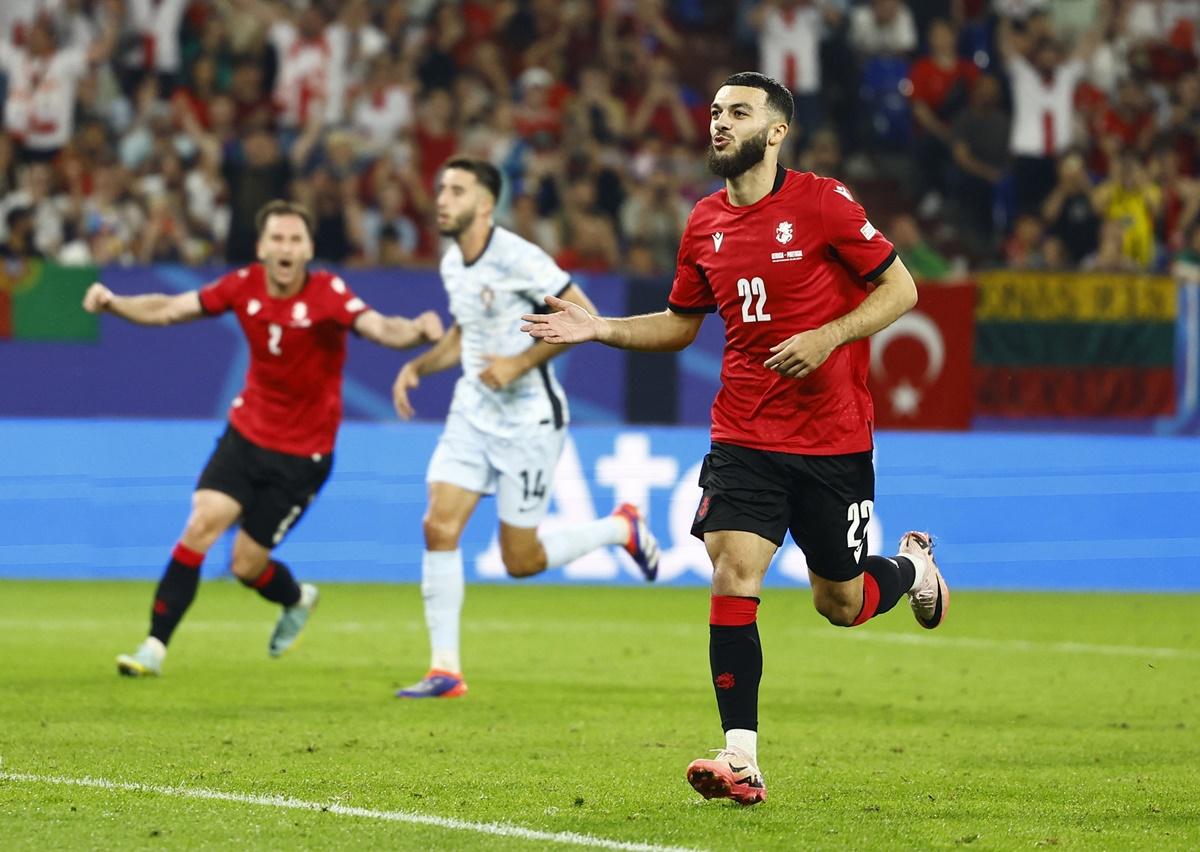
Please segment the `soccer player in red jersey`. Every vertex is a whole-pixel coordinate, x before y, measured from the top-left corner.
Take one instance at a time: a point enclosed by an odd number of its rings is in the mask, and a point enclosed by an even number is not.
[[[90,286],[82,306],[91,313],[105,311],[140,325],[169,325],[234,311],[251,350],[245,387],[231,405],[228,425],[198,480],[189,518],[156,590],[149,636],[134,654],[117,657],[118,672],[129,676],[160,675],[168,641],[196,594],[201,563],[212,544],[240,518],[242,523],[234,544],[231,571],[246,585],[283,609],[268,646],[269,653],[276,657],[295,643],[318,597],[315,585],[297,583],[287,566],[270,555],[305,512],[331,472],[334,444],[342,413],[341,386],[348,330],[386,347],[401,349],[442,338],[443,325],[433,310],[412,319],[383,316],[358,299],[341,278],[329,272],[307,270],[313,254],[311,217],[305,208],[283,201],[272,201],[257,213],[259,262],[234,271],[202,289],[179,294],[116,295],[99,282]]]
[[[666,311],[626,318],[599,318],[568,302],[548,298],[556,313],[525,315],[524,331],[553,344],[598,341],[619,348],[661,351],[682,350],[694,340],[705,314],[718,311],[727,330],[720,387],[712,408],[712,445],[699,477],[703,492],[691,532],[704,541],[713,566],[710,624],[710,663],[726,744],[715,758],[692,761],[687,779],[705,798],[730,798],[747,805],[766,800],[766,789],[757,761],[758,689],[763,665],[756,616],[762,579],[787,531],[806,555],[815,608],[834,625],[855,626],[892,608],[906,594],[921,626],[936,628],[946,615],[950,594],[934,560],[932,538],[925,532],[906,532],[895,557],[867,555],[866,526],[873,513],[872,402],[867,387],[868,337],[893,322],[916,304],[916,286],[890,242],[873,226],[845,186],[835,180],[784,169],[776,163],[792,117],[792,96],[779,82],[753,71],[729,76],[711,104],[709,166],[727,185],[696,204],[682,238],[675,278]]]

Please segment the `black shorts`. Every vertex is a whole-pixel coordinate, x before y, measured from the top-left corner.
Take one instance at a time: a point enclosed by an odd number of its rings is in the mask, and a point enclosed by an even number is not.
[[[862,574],[862,560],[867,555],[866,526],[873,513],[874,483],[872,451],[832,456],[804,455],[757,450],[714,442],[703,463],[699,483],[704,491],[690,532],[702,540],[705,532],[729,530],[749,531],[782,546],[786,530],[805,554],[809,569],[820,577],[835,581],[846,581]]]
[[[229,495],[242,506],[242,529],[256,542],[269,549],[277,546],[302,516],[329,476],[333,461],[332,454],[301,456],[269,450],[252,443],[229,424],[218,442],[199,478],[197,489],[210,489]]]

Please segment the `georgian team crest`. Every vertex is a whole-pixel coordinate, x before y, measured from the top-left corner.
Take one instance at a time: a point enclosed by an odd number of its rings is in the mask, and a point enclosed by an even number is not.
[[[787,244],[792,240],[794,235],[792,222],[787,221],[783,221],[778,224],[775,236],[776,240],[781,244]]]
[[[303,302],[298,302],[293,305],[292,312],[292,320],[291,325],[294,327],[307,327],[311,326],[311,321],[308,315],[308,310],[307,305]]]

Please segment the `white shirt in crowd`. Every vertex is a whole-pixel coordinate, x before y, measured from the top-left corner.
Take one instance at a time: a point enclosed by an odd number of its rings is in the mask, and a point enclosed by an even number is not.
[[[138,65],[157,72],[172,74],[179,72],[181,63],[179,37],[182,19],[190,0],[126,0],[127,18],[127,28],[140,36],[142,41]]]
[[[1032,64],[1022,56],[1016,54],[1007,61],[1012,91],[1013,115],[1009,149],[1014,155],[1037,158],[1056,156],[1069,147],[1072,141],[1074,110],[1073,103],[1074,93],[1086,70],[1086,64],[1080,58],[1072,58],[1062,63],[1047,81]]]
[[[281,124],[289,128],[301,128],[309,121],[311,110],[318,104],[323,104],[325,123],[335,123],[340,120],[343,108],[345,47],[344,28],[326,27],[321,36],[310,40],[302,40],[296,26],[289,21],[278,21],[271,25],[268,38],[277,51],[278,61],[274,97]]]
[[[488,364],[488,355],[514,356],[531,346],[530,336],[520,331],[522,315],[544,307],[545,295],[559,295],[570,282],[570,277],[544,250],[510,231],[496,225],[481,256],[469,265],[465,264],[460,247],[453,242],[441,260],[440,270],[454,320],[461,330],[461,364],[463,372],[455,387],[451,410],[462,414],[477,429],[503,437],[519,436],[529,427],[544,423],[565,424],[568,420],[566,397],[549,363],[526,373],[500,391],[490,389],[478,377]]]
[[[352,122],[356,130],[367,140],[373,149],[379,150],[391,144],[401,132],[413,124],[414,114],[413,95],[406,86],[395,84],[388,86],[378,94],[366,91],[359,95],[353,106]]]
[[[817,92],[821,84],[819,54],[820,43],[823,27],[820,2],[787,9],[772,7],[764,13],[758,44],[762,72],[787,86],[793,92],[808,94]]]
[[[28,50],[0,41],[0,69],[8,75],[8,95],[5,102],[4,127],[28,147],[42,152],[63,147],[70,139],[74,129],[74,107],[79,80],[88,72],[88,61],[84,45],[60,50],[48,57],[33,57]]]
[[[857,51],[870,56],[904,54],[909,53],[916,49],[918,41],[915,22],[910,9],[905,4],[901,4],[894,18],[886,23],[882,23],[877,19],[871,5],[856,6],[851,12],[850,25],[850,41]]]

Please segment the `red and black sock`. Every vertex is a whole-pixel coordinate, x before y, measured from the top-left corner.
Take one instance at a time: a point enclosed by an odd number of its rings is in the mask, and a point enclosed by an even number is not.
[[[181,543],[177,543],[156,591],[152,610],[150,634],[166,645],[181,619],[193,601],[197,591],[200,577],[200,570],[205,554],[192,550]]]
[[[256,580],[242,580],[243,585],[256,590],[264,599],[288,607],[292,606],[299,602],[301,595],[300,587],[285,564],[276,560],[271,560]]]
[[[758,691],[763,667],[762,653],[756,619],[759,598],[753,597],[725,596],[713,595],[711,601],[710,624],[710,664],[723,730],[738,729],[757,730]]]
[[[907,557],[897,556],[893,559],[877,556],[867,556],[864,561],[863,588],[863,603],[862,608],[853,625],[857,626],[875,616],[889,611],[912,586],[915,579],[915,567]]]

